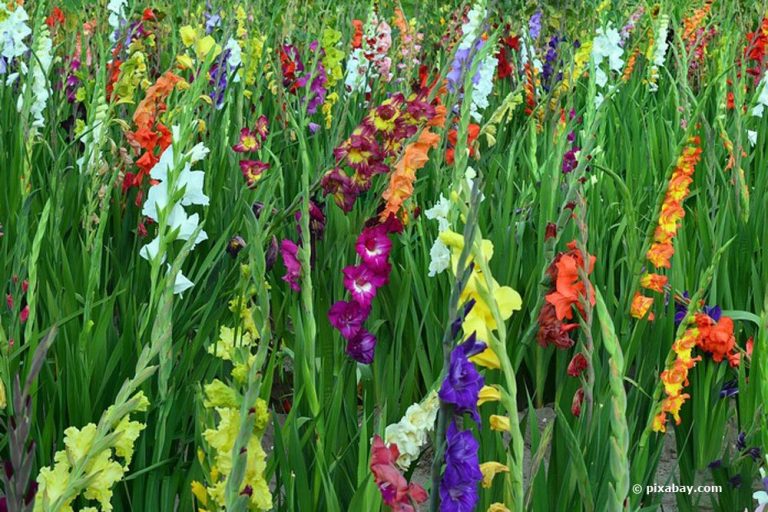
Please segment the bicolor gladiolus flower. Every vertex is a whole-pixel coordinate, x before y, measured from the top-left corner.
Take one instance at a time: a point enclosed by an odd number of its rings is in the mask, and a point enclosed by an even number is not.
[[[375,272],[374,270],[364,264],[360,265],[348,266],[343,269],[344,277],[344,286],[350,293],[355,301],[364,307],[369,307],[376,294],[377,289],[385,284],[388,280],[388,275]]]

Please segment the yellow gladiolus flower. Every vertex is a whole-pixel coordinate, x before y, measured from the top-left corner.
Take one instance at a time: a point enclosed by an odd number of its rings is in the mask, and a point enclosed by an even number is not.
[[[491,487],[492,481],[495,475],[501,472],[509,472],[509,468],[507,466],[495,461],[491,461],[480,464],[480,469],[483,476],[482,483],[482,487],[487,489]]]
[[[488,402],[493,402],[501,400],[501,395],[499,390],[497,387],[485,385],[481,389],[478,395],[478,407]]]
[[[180,28],[180,35],[183,43],[185,47],[189,47],[194,44],[198,37],[197,32],[191,25],[187,25]]]
[[[490,423],[491,429],[496,431],[509,432],[510,430],[510,423],[508,418],[504,416],[495,415],[491,415],[489,419]]]

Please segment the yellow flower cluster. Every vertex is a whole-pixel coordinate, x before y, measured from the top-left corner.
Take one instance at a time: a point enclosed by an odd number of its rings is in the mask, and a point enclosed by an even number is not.
[[[150,83],[147,77],[147,69],[144,43],[141,38],[136,38],[131,43],[128,50],[129,56],[126,60],[120,67],[120,72],[114,87],[113,91],[115,102],[120,103],[133,103],[135,93],[138,88],[145,89],[149,87]],[[146,37],[146,41],[152,46],[154,40],[154,36]]]
[[[135,443],[146,424],[130,420],[130,413],[148,410],[149,402],[143,392],[138,392],[131,401],[136,404],[131,411],[122,418],[108,436],[98,436],[98,427],[91,422],[82,428],[70,427],[64,431],[64,449],[55,454],[53,467],[43,467],[37,477],[38,489],[33,512],[40,512],[50,510],[54,503],[59,503],[61,512],[73,512],[72,504],[81,492],[83,499],[97,501],[102,511],[107,512],[113,510],[111,503],[112,489],[116,483],[122,480],[132,459]],[[72,476],[72,469],[84,465],[83,477],[77,480],[88,482],[84,489],[77,488]],[[104,413],[109,418],[114,410],[114,405]],[[102,447],[100,441],[108,439],[109,443]],[[81,511],[96,510],[92,507],[87,507]],[[122,463],[116,461],[115,457],[122,458]]]
[[[485,341],[489,340],[490,334],[498,328],[490,305],[486,300],[484,290],[490,291],[491,299],[495,302],[502,320],[506,320],[511,316],[513,311],[520,310],[522,306],[520,294],[508,286],[502,286],[490,275],[485,275],[479,265],[475,265],[459,298],[462,305],[473,299],[475,304],[463,320],[462,328],[466,337],[475,332],[479,340]],[[462,235],[450,230],[445,230],[439,236],[443,243],[452,250],[451,258],[453,270],[455,274],[459,258],[464,246],[464,239]],[[471,361],[482,366],[494,369],[500,368],[500,363],[497,356],[489,346],[481,353],[471,358]],[[479,250],[482,258],[486,263],[493,257],[493,243],[485,238],[479,245]],[[471,263],[474,257],[470,257],[467,263]]]
[[[247,384],[249,370],[255,359],[251,351],[259,338],[259,333],[253,320],[253,312],[242,296],[229,302],[229,309],[239,317],[242,332],[226,326],[220,328],[219,340],[208,348],[209,353],[233,364],[232,375],[235,384],[231,385],[216,379],[205,385],[203,405],[208,411],[213,411],[218,419],[215,427],[206,429],[202,435],[210,449],[207,458],[210,465],[208,485],[195,481],[191,485],[192,491],[201,506],[200,511],[222,511],[226,508],[225,493],[228,479],[233,467],[232,452],[238,437],[242,420],[241,413],[244,397],[242,387]],[[254,425],[246,444],[247,457],[244,475],[240,487],[241,494],[249,496],[248,510],[270,510],[272,506],[272,497],[264,476],[266,465],[266,454],[261,445],[261,439],[269,419],[269,415],[266,402],[260,398],[248,409],[254,418]],[[206,452],[201,450],[201,462],[206,460]]]
[[[341,32],[335,30],[330,28],[325,28],[322,33],[321,40],[321,46],[324,52],[322,63],[326,73],[326,77],[327,81],[325,87],[332,93],[328,94],[322,106],[322,111],[324,115],[326,128],[330,128],[332,120],[332,109],[334,104],[338,101],[339,97],[338,93],[331,91],[337,82],[343,78],[343,72],[341,64],[344,56],[343,52],[337,48],[342,36]]]
[[[189,25],[185,25],[179,29],[182,42],[186,48],[192,48],[197,58],[202,60],[206,58],[211,51],[214,57],[218,56],[222,50],[221,46],[217,44],[214,38],[209,35],[205,35],[203,28],[199,26],[195,27]],[[190,62],[185,60],[184,62]]]
[[[273,94],[277,94],[277,85],[271,65],[268,61],[262,62],[263,51],[266,38],[255,29],[251,35],[245,25],[248,20],[248,16],[242,5],[238,5],[236,9],[235,16],[237,22],[236,39],[241,48],[243,53],[242,57],[243,65],[240,72],[246,86],[243,94],[247,97],[251,97],[252,91],[247,88],[254,86],[257,77],[263,75],[268,81],[268,87]]]

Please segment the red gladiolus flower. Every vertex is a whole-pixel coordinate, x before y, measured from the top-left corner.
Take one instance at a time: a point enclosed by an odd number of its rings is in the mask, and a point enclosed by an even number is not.
[[[573,346],[574,342],[569,336],[569,332],[577,328],[578,324],[574,323],[568,324],[562,323],[557,317],[555,308],[552,304],[545,302],[541,309],[538,320],[539,328],[537,335],[537,341],[544,349],[551,344],[560,349],[567,349]]]
[[[57,25],[64,24],[65,18],[63,11],[58,7],[54,7],[50,15],[46,18],[45,22],[50,28],[54,28]]]
[[[584,397],[584,393],[583,388],[579,388],[575,394],[573,398],[571,407],[571,411],[574,416],[579,417],[581,413],[582,405]]]
[[[574,377],[578,377],[582,372],[586,370],[588,366],[588,362],[586,358],[582,353],[577,353],[572,359],[569,364],[567,368],[567,375]]]
[[[412,502],[418,504],[426,501],[428,496],[425,490],[418,484],[409,484],[395,465],[399,452],[397,446],[393,444],[387,447],[380,436],[375,435],[372,442],[370,468],[376,483],[381,493],[384,504],[397,512],[415,512]]]

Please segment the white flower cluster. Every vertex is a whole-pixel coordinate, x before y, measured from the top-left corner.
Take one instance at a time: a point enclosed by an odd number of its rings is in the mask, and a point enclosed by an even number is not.
[[[29,49],[24,41],[32,32],[31,28],[27,24],[29,17],[23,6],[17,6],[12,12],[7,8],[4,2],[0,2],[0,74],[5,74],[8,70],[7,68],[13,60],[24,55]],[[11,84],[19,77],[19,72],[8,73],[6,80],[6,86]],[[22,75],[27,72],[26,64],[20,59],[19,65]]]
[[[449,249],[439,237],[438,237],[433,244],[430,250],[429,276],[432,277],[448,268],[451,254]],[[451,207],[451,202],[447,199],[441,193],[439,199],[432,208],[425,211],[425,216],[429,219],[438,221],[439,225],[438,229],[440,233],[444,232],[450,228],[450,224],[448,217]]]
[[[345,85],[347,90],[352,93],[362,90],[365,85],[366,87],[365,79],[368,69],[368,63],[362,48],[355,48],[352,52],[347,63],[347,73],[345,79]]]
[[[656,92],[658,88],[659,69],[665,66],[665,57],[669,46],[667,41],[669,26],[669,17],[665,15],[660,17],[656,31],[652,56],[652,64],[650,69],[649,88],[650,92]]]
[[[458,46],[458,50],[464,50],[471,49],[474,45],[486,16],[486,12],[485,3],[481,1],[475,4],[467,14],[467,22],[462,24],[461,28],[462,34],[462,38]]]
[[[230,37],[225,47],[225,51],[229,51],[227,62],[230,72],[238,68],[238,71],[233,78],[233,82],[240,82],[243,70],[239,67],[242,65],[242,50],[238,42],[234,39]]]
[[[199,205],[204,206],[209,205],[209,198],[203,193],[204,171],[191,170],[191,165],[203,159],[210,151],[200,142],[175,162],[174,145],[180,144],[179,127],[175,125],[172,129],[172,144],[164,151],[156,165],[150,170],[150,176],[159,182],[151,187],[141,213],[159,223],[160,211],[167,211],[167,224],[169,231],[177,231],[176,240],[189,240],[198,228],[200,223],[200,216],[196,213],[189,216],[183,206]],[[140,255],[151,262],[159,255],[159,236],[140,249]],[[195,285],[180,273],[176,277],[174,293],[180,293]],[[193,247],[208,238],[206,232],[200,229],[193,243]],[[168,212],[167,207],[183,191],[182,197],[172,204]],[[176,168],[183,165],[180,172]],[[163,262],[166,255],[161,255]]]
[[[601,27],[597,29],[597,34],[593,41],[592,56],[594,60],[595,72],[595,80],[598,87],[603,88],[607,85],[609,76],[601,67],[603,61],[607,60],[609,70],[613,72],[621,72],[624,64],[622,58],[624,50],[621,46],[621,37],[618,31],[609,24],[607,28]],[[599,107],[603,100],[602,92],[600,92],[595,99],[596,106]]]
[[[110,35],[110,40],[113,44],[117,39],[117,35],[121,26],[122,21],[125,20],[125,8],[128,0],[109,0],[107,7],[109,12],[108,21],[109,25],[113,29]]]
[[[396,463],[403,470],[407,470],[415,459],[419,456],[422,447],[426,444],[429,433],[433,430],[439,406],[439,400],[437,394],[433,390],[422,403],[417,403],[409,406],[403,418],[397,423],[387,426],[385,430],[385,443],[398,446],[399,456]]]
[[[430,249],[429,277],[433,277],[447,269],[449,267],[451,259],[451,253],[449,249],[438,236]],[[449,230],[451,226],[449,219],[448,219],[452,205],[451,201],[445,198],[441,192],[437,202],[429,209],[424,212],[425,216],[429,219],[438,221],[438,229],[439,233]],[[474,187],[474,181],[477,175],[476,171],[469,165],[465,172],[466,198],[470,196]],[[485,198],[481,191],[479,199],[482,202]]]
[[[494,54],[496,52],[491,52],[480,64],[478,71],[479,78],[477,83],[473,88],[471,100],[471,116],[476,121],[482,121],[482,111],[489,106],[488,98],[493,89],[493,80],[496,68],[498,62]]]
[[[49,98],[51,94],[47,76],[51,66],[53,58],[52,53],[52,41],[50,37],[48,28],[43,25],[40,30],[40,34],[35,39],[33,54],[30,60],[32,86],[32,104],[30,108],[30,113],[33,119],[31,126],[33,130],[44,127],[45,121],[43,114]],[[26,88],[26,82],[22,87],[20,95],[17,102],[17,109],[20,113],[23,108],[24,99]]]

